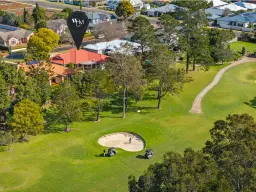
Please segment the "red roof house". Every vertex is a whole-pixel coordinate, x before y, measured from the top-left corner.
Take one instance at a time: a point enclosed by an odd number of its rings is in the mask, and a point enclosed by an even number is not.
[[[97,53],[84,50],[78,50],[74,48],[72,49],[71,49],[66,53],[59,54],[53,57],[52,57],[50,61],[53,63],[61,65],[65,65],[64,66],[70,63],[72,63],[76,65],[76,67],[87,66],[88,66],[92,67],[96,65],[104,62],[109,57],[102,54],[99,54]]]

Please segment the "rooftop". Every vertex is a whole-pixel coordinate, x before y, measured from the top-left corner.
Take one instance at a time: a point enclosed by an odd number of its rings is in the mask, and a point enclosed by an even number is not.
[[[235,16],[231,16],[223,17],[216,20],[225,21],[233,21],[237,22],[246,23],[250,22],[251,23],[255,23],[256,21],[256,12],[245,12],[247,13],[243,13]]]
[[[74,48],[72,49],[71,49],[66,53],[59,54],[50,59],[52,63],[54,63],[62,65],[65,65],[70,63],[79,64],[83,64],[91,62],[101,62],[105,61],[108,57],[102,54],[99,54],[97,53],[84,50],[78,50]]]

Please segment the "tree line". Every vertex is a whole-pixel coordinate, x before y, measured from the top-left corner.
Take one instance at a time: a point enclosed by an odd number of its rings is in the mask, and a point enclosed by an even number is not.
[[[255,119],[247,114],[238,115],[237,113],[233,115],[228,115],[226,120],[219,120],[215,122],[213,127],[210,131],[211,139],[206,142],[204,147],[200,151],[195,151],[190,148],[185,149],[183,155],[175,152],[169,152],[164,155],[162,161],[149,166],[147,170],[137,179],[133,176],[129,176],[129,192],[146,192],[187,191],[225,191],[229,192],[233,191],[237,192],[246,191],[255,191],[256,187],[255,183],[256,177],[256,127]]]

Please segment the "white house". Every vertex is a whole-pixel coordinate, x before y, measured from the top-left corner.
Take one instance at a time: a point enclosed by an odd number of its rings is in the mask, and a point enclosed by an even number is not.
[[[123,54],[123,50],[121,49],[122,45],[128,44],[129,45],[135,50],[139,48],[140,46],[140,44],[139,43],[131,42],[126,40],[122,40],[116,39],[118,40],[114,40],[107,42],[102,42],[94,44],[89,44],[85,46],[84,45],[84,49],[89,51],[96,52],[100,54],[107,54],[115,52],[122,52]]]
[[[228,4],[229,3],[224,2],[220,0],[207,0],[208,3],[212,2],[213,3],[213,7],[220,6]]]
[[[143,2],[140,0],[129,0],[131,4],[132,4],[135,9],[139,10],[143,8]],[[108,3],[108,7],[111,9],[115,10],[118,5],[122,0],[109,0]]]
[[[249,10],[254,11],[256,10],[256,4],[243,2],[241,1],[233,3],[241,7],[245,8]]]
[[[249,9],[236,5],[235,3],[230,3],[232,4],[222,5],[224,6],[219,6],[218,9],[224,9],[222,10],[228,9],[230,11],[234,12],[241,11],[245,11]]]
[[[167,4],[167,5],[160,7],[150,9],[146,11],[147,15],[150,16],[157,16],[157,17],[161,15],[161,14],[168,13],[172,13],[177,11],[175,10],[182,8],[178,6],[173,4]]]

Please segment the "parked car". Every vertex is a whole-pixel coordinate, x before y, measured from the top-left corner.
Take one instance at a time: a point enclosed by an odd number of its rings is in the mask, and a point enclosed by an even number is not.
[[[145,158],[149,159],[150,158],[153,156],[153,150],[151,149],[147,149],[145,154]]]

